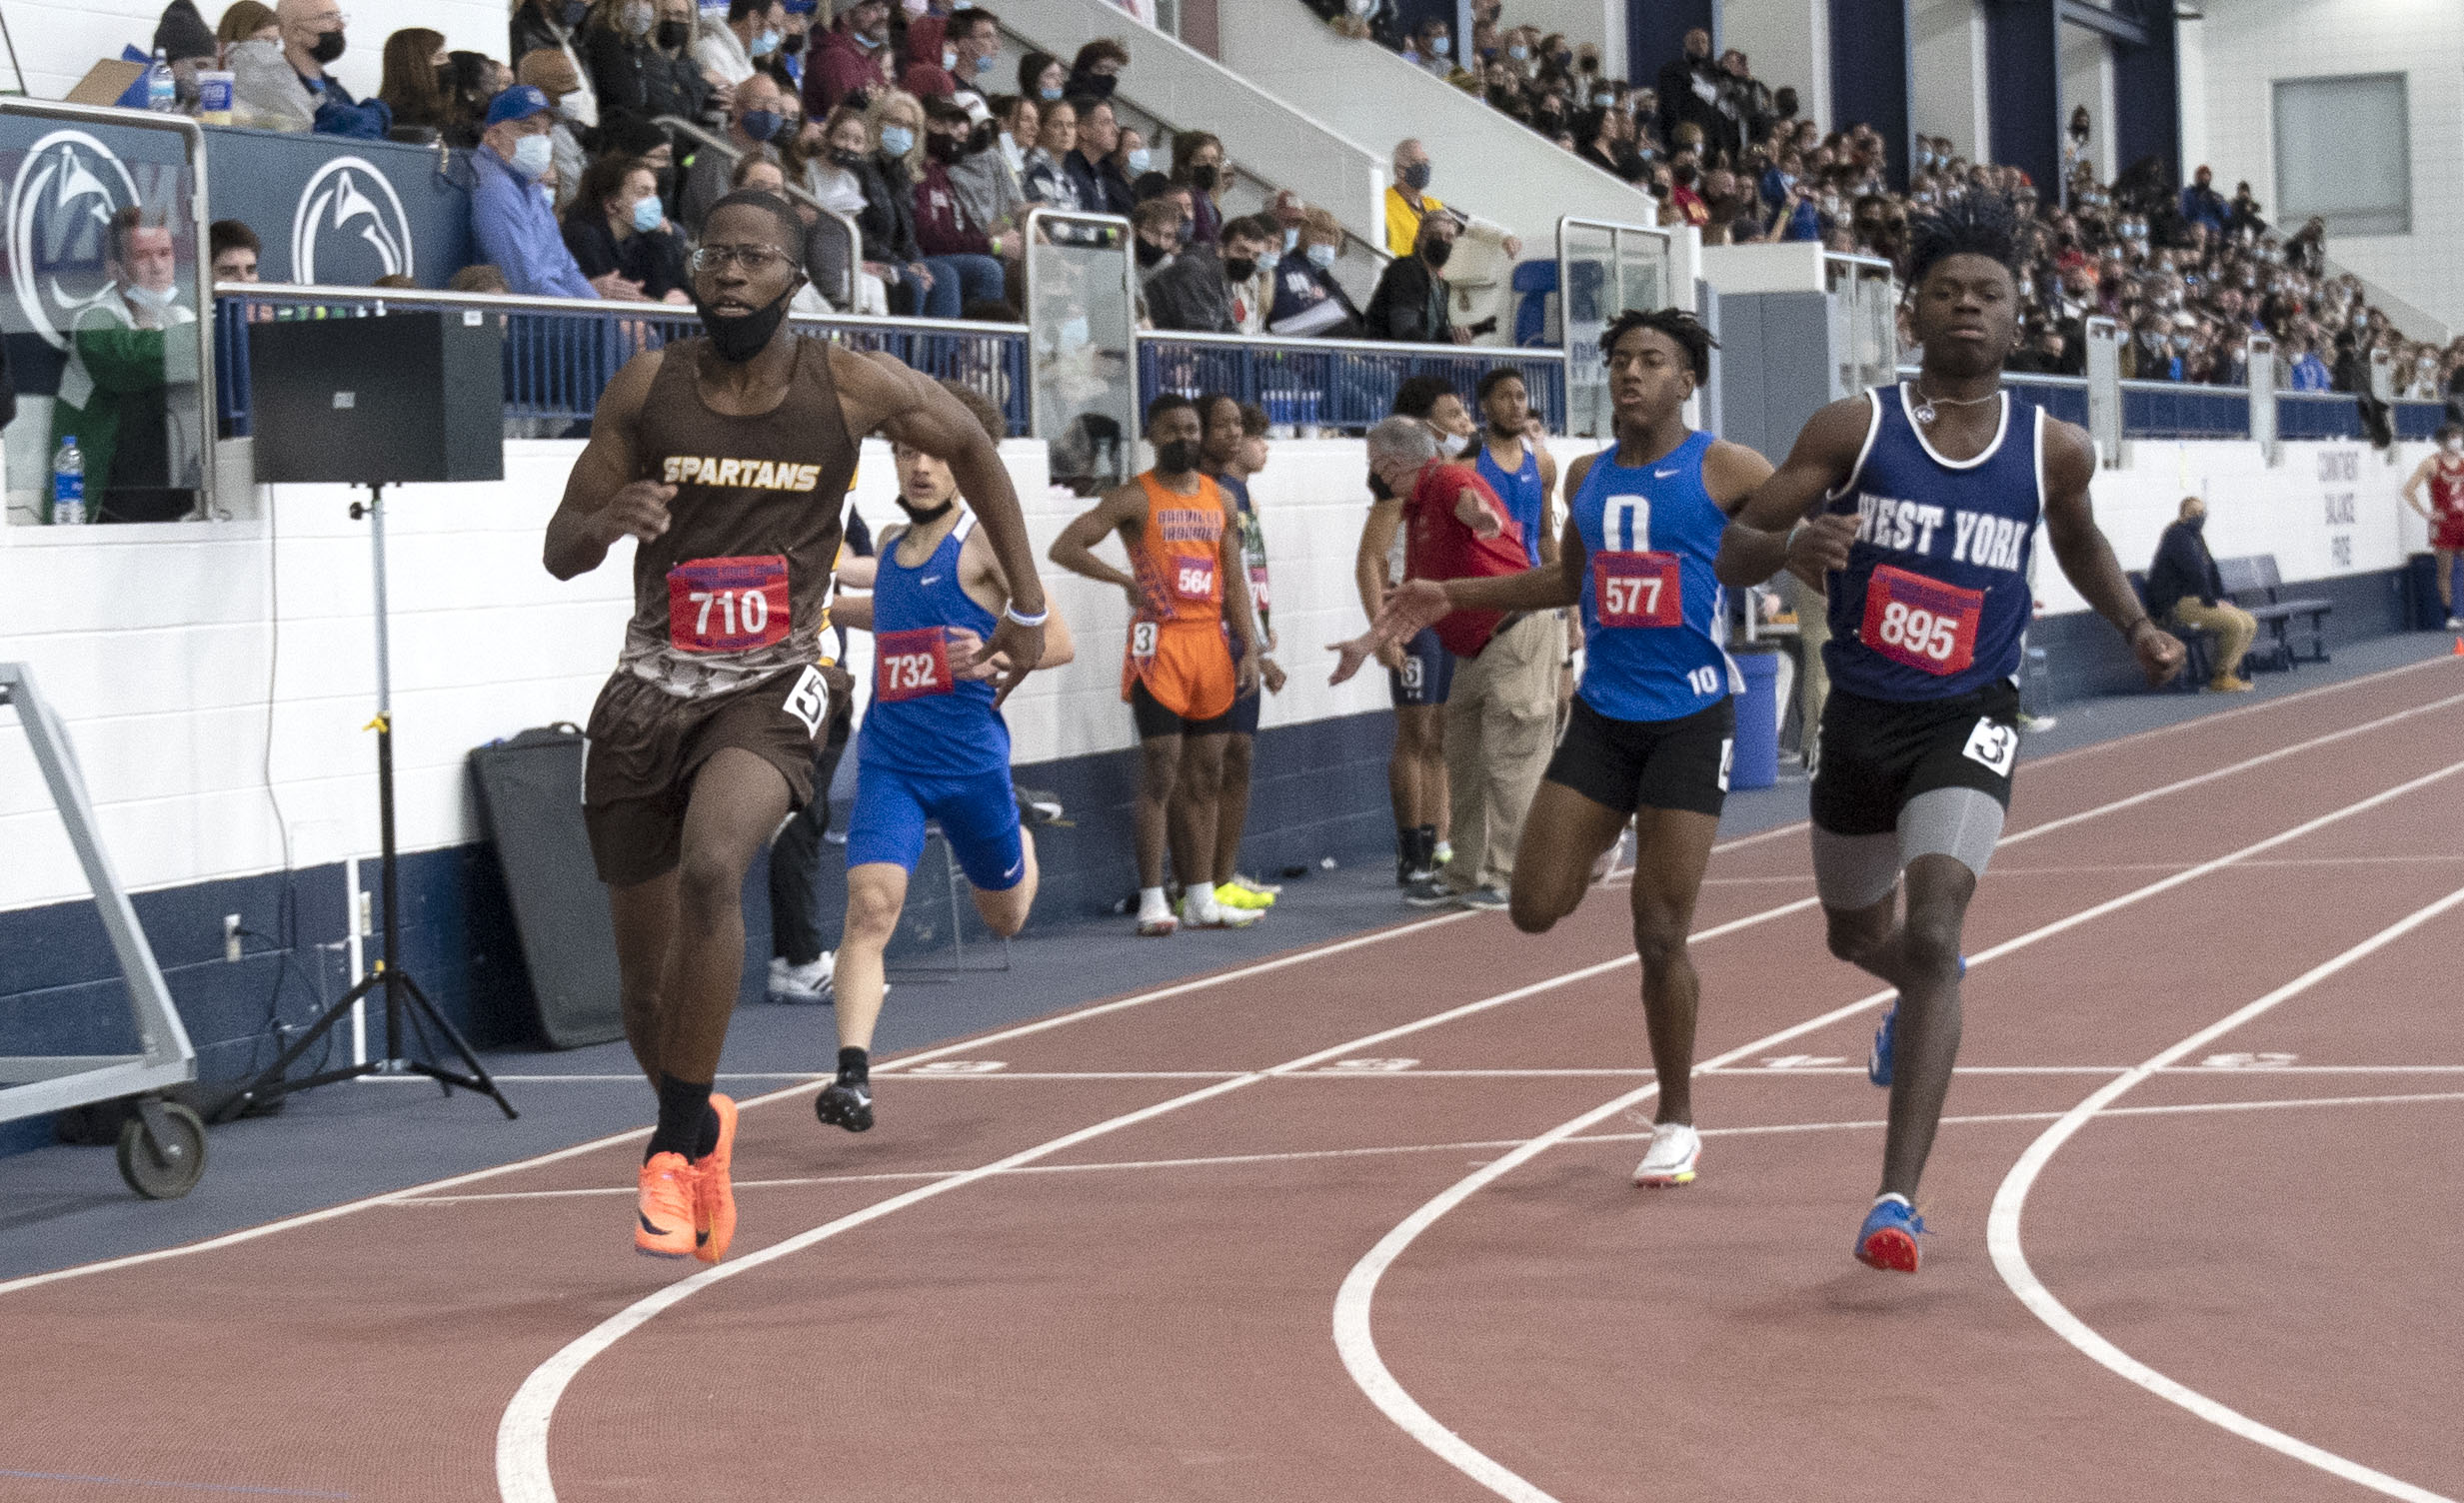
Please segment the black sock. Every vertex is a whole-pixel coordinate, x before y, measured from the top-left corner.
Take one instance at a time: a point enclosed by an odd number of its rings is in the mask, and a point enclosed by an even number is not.
[[[720,1119],[715,1107],[706,1103],[703,1116],[692,1157],[697,1160],[708,1157],[717,1149],[721,1128]]]
[[[702,1137],[706,1120],[711,1124],[714,1146],[716,1119],[709,1102],[713,1082],[688,1082],[663,1072],[659,1085],[659,1117],[644,1160],[661,1152],[672,1152],[691,1159]]]
[[[1408,863],[1416,863],[1418,848],[1418,830],[1412,826],[1399,826],[1396,830],[1396,850],[1398,857]]]
[[[1435,870],[1436,865],[1435,851],[1437,843],[1436,826],[1432,823],[1423,823],[1415,829],[1417,865],[1423,869]]]
[[[838,1082],[844,1084],[869,1084],[869,1049],[855,1046],[845,1046],[839,1051]]]

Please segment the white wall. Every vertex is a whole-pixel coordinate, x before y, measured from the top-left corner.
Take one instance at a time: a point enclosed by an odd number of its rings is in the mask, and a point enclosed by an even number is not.
[[[1501,16],[1500,26],[1535,26],[1543,36],[1553,32],[1563,34],[1570,49],[1588,43],[1600,49],[1602,73],[1612,78],[1625,76],[1623,0],[1510,0]],[[1616,46],[1611,50],[1612,31]]]
[[[108,846],[131,887],[154,888],[279,868],[286,824],[298,866],[374,853],[373,681],[370,562],[366,528],[345,514],[352,494],[337,487],[266,487],[260,505],[271,522],[64,529],[0,526],[0,661],[26,661],[70,727]],[[503,484],[403,488],[389,500],[399,822],[406,849],[445,847],[480,837],[465,764],[471,748],[545,723],[584,721],[613,663],[630,609],[630,545],[621,545],[599,571],[560,585],[539,566],[540,542],[580,444],[547,441],[509,444]],[[1363,626],[1350,568],[1365,506],[1365,454],[1358,440],[1278,441],[1251,492],[1264,512],[1286,690],[1263,707],[1267,728],[1374,710],[1388,703],[1380,674],[1329,689],[1323,647]],[[1118,677],[1128,621],[1118,591],[1047,569],[1047,589],[1078,635],[1078,661],[1030,680],[1007,709],[1021,763],[1128,748],[1133,736]],[[0,910],[84,896],[83,882],[11,711],[0,708]],[[1042,444],[1015,440],[1003,448],[1040,554],[1087,502],[1049,487]],[[855,502],[875,526],[896,519],[893,467],[878,441],[867,445]],[[869,682],[869,638],[855,633],[850,669]],[[1593,446],[1557,440],[1561,463]]]
[[[1910,14],[1914,127],[1918,134],[1949,138],[1959,154],[1979,161],[1989,137],[1984,14],[1979,0],[1913,0]]]
[[[2419,306],[2452,328],[2464,325],[2464,27],[2456,0],[2209,0],[2203,32],[2207,156],[2220,183],[2249,179],[2262,201],[2274,208],[2271,84],[2278,79],[2397,72],[2407,74],[2411,137],[2413,232],[2408,236],[2330,237],[2329,255],[2351,270]]]
[[[38,99],[61,99],[98,59],[118,57],[124,44],[148,49],[163,9],[162,0],[8,0],[8,19],[29,94]],[[382,43],[393,30],[419,25],[444,33],[449,48],[478,51],[502,59],[508,48],[508,7],[503,0],[363,0],[347,7],[349,50],[331,71],[357,96],[374,95],[380,83]],[[228,0],[199,0],[199,10],[210,27],[219,21]]]
[[[1790,86],[1798,91],[1800,117],[1813,119],[1825,132],[1832,127],[1829,80],[1828,7],[1823,0],[1719,0],[1720,46],[1737,48],[1748,55],[1753,75],[1774,90]]]

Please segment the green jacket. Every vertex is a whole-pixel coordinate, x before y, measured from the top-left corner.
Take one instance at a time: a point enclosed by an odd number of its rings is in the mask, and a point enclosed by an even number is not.
[[[85,310],[72,333],[70,351],[54,406],[48,457],[56,454],[63,436],[74,435],[84,459],[88,515],[93,517],[105,492],[115,483],[114,464],[133,423],[167,423],[170,386],[194,386],[198,334],[193,313],[177,306],[171,312],[177,320],[169,329],[139,329],[111,301]],[[140,485],[174,485],[171,476],[136,477]],[[45,492],[45,515],[48,522],[49,494]]]

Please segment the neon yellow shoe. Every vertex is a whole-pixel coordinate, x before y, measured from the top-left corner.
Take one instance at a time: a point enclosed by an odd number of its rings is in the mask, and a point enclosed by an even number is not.
[[[1259,892],[1234,879],[1219,885],[1215,890],[1216,901],[1222,906],[1253,911],[1261,911],[1271,907],[1277,899],[1271,894]]]

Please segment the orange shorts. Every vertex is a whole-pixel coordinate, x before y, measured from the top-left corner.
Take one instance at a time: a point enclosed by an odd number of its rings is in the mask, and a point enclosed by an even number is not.
[[[1143,682],[1150,696],[1174,714],[1194,723],[1214,720],[1229,711],[1234,699],[1236,682],[1232,658],[1220,621],[1158,623],[1134,620],[1125,656],[1122,692],[1125,702],[1130,699],[1133,685]]]

